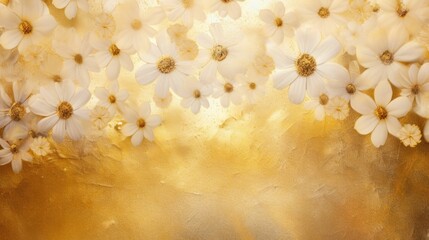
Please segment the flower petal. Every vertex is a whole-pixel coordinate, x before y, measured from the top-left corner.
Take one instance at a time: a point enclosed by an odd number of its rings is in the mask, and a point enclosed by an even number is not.
[[[362,93],[363,94],[358,94],[353,97],[353,101],[351,102],[351,106],[354,110],[363,115],[368,115],[373,114],[373,113],[377,106],[376,105],[373,99],[367,95]]]
[[[378,84],[375,89],[374,92],[375,103],[380,106],[385,107],[388,105],[392,98],[392,94],[393,94],[391,85],[390,84],[388,81],[383,81],[379,83]]]
[[[359,134],[366,135],[373,131],[377,125],[379,121],[379,120],[375,115],[371,114],[369,115],[364,115],[357,119],[357,120],[354,127],[355,129]]]
[[[408,98],[406,97],[399,97],[395,99],[386,106],[386,110],[388,111],[388,114],[398,118],[401,117],[405,116],[411,109],[412,108],[412,104]]]
[[[295,104],[299,104],[303,102],[306,94],[306,84],[307,80],[303,78],[299,77],[300,78],[296,79],[293,83],[292,82],[288,91],[288,96],[290,101]]]
[[[380,121],[379,123],[374,130],[371,135],[371,140],[374,146],[378,148],[379,147],[385,144],[385,141],[386,143],[388,133],[387,128],[385,121]]]

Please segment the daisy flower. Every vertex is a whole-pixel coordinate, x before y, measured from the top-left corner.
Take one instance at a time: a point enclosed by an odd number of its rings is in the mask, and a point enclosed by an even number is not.
[[[313,95],[318,93],[319,89],[324,89],[324,79],[337,80],[346,79],[348,73],[344,67],[336,63],[330,61],[340,52],[341,48],[340,44],[334,37],[328,37],[322,41],[320,32],[314,29],[299,28],[296,32],[296,39],[298,47],[298,51],[288,50],[286,53],[279,49],[271,49],[271,53],[277,66],[277,71],[273,74],[274,87],[278,89],[282,89],[289,86],[289,97],[290,101],[296,104],[303,102],[307,91]]]
[[[159,97],[158,95],[154,95],[153,98],[153,100],[157,107],[161,108],[165,108],[164,109],[170,106],[171,103],[173,98],[172,94],[169,92],[166,97]]]
[[[256,73],[254,69],[249,69],[248,73],[244,75],[245,74],[241,74],[237,76],[237,80],[242,83],[242,90],[244,94],[244,96],[248,99],[251,104],[256,104],[259,99],[263,96],[265,95],[265,86],[268,79],[268,78],[260,75]]]
[[[252,65],[257,74],[267,77],[271,75],[275,68],[275,63],[272,57],[264,53],[265,54],[260,54],[256,56]]]
[[[102,13],[98,15],[97,15],[94,20],[94,24],[93,33],[98,37],[104,39],[111,39],[114,34],[116,30],[116,23],[112,15],[106,13]]]
[[[224,17],[228,16],[235,20],[241,17],[241,8],[238,2],[239,1],[245,1],[243,0],[212,0],[211,8],[213,12],[218,12],[219,16]]]
[[[140,54],[140,58],[146,63],[137,70],[135,75],[138,83],[145,85],[149,84],[156,80],[157,80],[156,87],[156,94],[161,97],[166,97],[168,94],[171,87],[177,93],[183,85],[185,78],[193,72],[193,68],[190,62],[180,60],[179,57],[178,52],[174,44],[169,41],[167,34],[160,34],[156,39],[157,46],[152,44],[151,45],[149,52]]]
[[[181,102],[181,105],[185,108],[190,108],[193,113],[196,114],[200,111],[201,107],[208,108],[209,106],[209,102],[207,98],[211,95],[212,92],[212,88],[210,86],[201,84],[201,83],[195,80],[188,80],[188,82],[187,82],[182,90],[179,95],[183,98]]]
[[[18,46],[20,52],[24,51],[27,47],[32,45],[38,42],[55,28],[57,24],[54,18],[50,15],[46,6],[42,1],[28,0],[21,1],[15,1],[8,7],[0,3],[0,27],[4,27],[4,31],[0,37],[0,44],[6,49],[12,49]]]
[[[117,82],[113,83],[109,89],[107,89],[102,87],[98,87],[94,90],[94,94],[99,100],[97,104],[98,105],[105,107],[113,114],[117,111],[121,111],[125,105],[125,101],[129,98],[129,93],[124,89],[119,89],[119,86]]]
[[[87,12],[89,7],[88,5],[88,1],[86,0],[53,0],[52,3],[56,8],[65,10],[65,15],[68,19],[72,19],[76,17],[77,12],[78,8],[86,12]]]
[[[230,37],[230,35],[224,34],[223,27],[219,24],[212,24],[208,27],[212,37],[206,34],[202,34],[198,36],[198,44],[204,48],[200,50],[199,62],[203,62],[204,66],[200,74],[200,80],[204,83],[211,83],[217,80],[217,75],[218,71],[222,76],[229,78],[234,78],[236,74],[240,73],[244,70],[240,64],[236,64],[240,61],[240,52],[238,45],[240,38],[238,37]],[[234,35],[239,37],[239,34]]]
[[[188,27],[192,27],[195,18],[196,19],[201,21],[205,21],[206,16],[203,10],[203,6],[200,5],[201,1],[191,0],[161,0],[161,5],[165,8],[168,17],[170,21],[175,21],[181,19],[184,25]]]
[[[321,121],[325,118],[326,112],[325,114],[326,108],[327,106],[330,101],[330,98],[326,90],[327,89],[320,88],[317,94],[310,94],[310,101],[306,102],[303,106],[307,109],[314,110],[315,119],[319,121]]]
[[[176,44],[178,48],[180,57],[185,60],[190,61],[196,59],[199,53],[199,49],[197,44],[195,41],[188,39],[183,39],[181,40],[176,42]]]
[[[417,125],[413,124],[414,125],[409,124],[405,124],[400,130],[398,134],[398,137],[404,145],[404,146],[415,147],[420,143],[421,143],[422,134],[419,127]]]
[[[31,90],[27,87],[14,81],[13,86],[13,99],[7,95],[3,88],[0,89],[0,128],[4,128],[4,134],[9,135],[15,130],[19,128],[23,130],[27,130],[27,123],[31,116],[28,112],[28,100],[31,94]]]
[[[84,87],[88,87],[90,82],[90,78],[89,71],[95,72],[99,72],[99,67],[97,61],[91,54],[93,50],[89,43],[89,36],[87,36],[82,39],[79,37],[75,30],[67,31],[69,41],[65,43],[61,42],[54,42],[54,49],[64,60],[63,68],[63,72],[67,78],[73,81],[77,81]]]
[[[60,84],[58,83],[51,84],[45,87],[40,87],[40,94],[30,99],[30,110],[37,115],[45,117],[38,123],[39,132],[46,132],[52,129],[52,136],[55,141],[62,142],[65,136],[67,136],[73,140],[79,140],[82,136],[83,133],[81,121],[88,118],[88,110],[84,107],[89,100],[91,96],[90,92],[86,89],[77,89],[69,82],[64,82]]]
[[[50,145],[50,144],[46,137],[42,137],[41,136],[34,138],[30,145],[30,147],[33,153],[37,156],[46,156],[51,152]]]
[[[131,47],[138,51],[145,51],[149,46],[149,38],[154,36],[156,34],[156,30],[150,26],[155,25],[161,22],[164,18],[164,14],[162,9],[158,8],[146,9],[145,11],[141,10],[137,2],[135,1],[129,1],[129,2],[118,7],[114,14],[116,21],[117,19],[118,35],[118,43],[122,46],[127,48]]]
[[[266,9],[260,10],[259,16],[265,24],[265,30],[268,36],[273,39],[274,42],[278,43],[282,43],[285,35],[288,37],[292,37],[294,33],[294,28],[297,24],[297,17],[295,11],[285,11],[285,5],[281,2],[276,2],[273,7],[273,10]]]
[[[121,67],[129,71],[133,70],[134,66],[130,56],[135,52],[125,48],[114,40],[109,40],[95,39],[92,44],[94,48],[99,51],[95,55],[100,67],[106,67],[106,75],[109,80],[113,80],[117,79],[120,73]]]
[[[325,108],[325,111],[327,115],[331,116],[335,119],[339,120],[343,120],[347,118],[349,116],[350,108],[348,102],[345,98],[341,97],[335,97],[331,99],[330,99],[328,103]]]
[[[367,69],[363,72],[361,77],[367,81],[370,81],[372,88],[380,81],[389,80],[394,86],[399,87],[402,81],[401,77],[406,75],[407,68],[405,64],[406,63],[414,62],[423,56],[424,50],[420,44],[415,41],[409,41],[409,36],[407,32],[400,28],[393,28],[386,34],[380,31],[375,31],[367,37],[368,40],[363,44],[357,45],[356,53],[359,63]]]
[[[132,136],[131,141],[134,146],[137,146],[141,144],[144,138],[152,142],[154,139],[153,129],[161,124],[161,120],[160,116],[156,115],[151,115],[151,109],[149,103],[143,103],[139,108],[138,113],[132,110],[128,110],[124,115],[124,117],[127,122],[122,129],[122,133],[126,136]]]
[[[113,119],[113,115],[111,111],[110,112],[108,108],[98,105],[94,107],[90,114],[90,119],[96,129],[101,130],[107,127],[108,123]]]
[[[325,35],[335,34],[341,26],[343,26],[346,22],[345,18],[342,16],[346,10],[347,11],[349,6],[348,1],[340,0],[312,0],[304,4],[304,18],[306,18],[305,24],[318,29]]]
[[[408,97],[413,104],[415,100],[419,106],[423,102],[422,98],[428,94],[429,90],[429,63],[426,63],[419,68],[417,64],[411,65],[408,72],[408,78],[404,77],[405,81],[402,82],[401,92],[401,96]]]
[[[427,1],[409,0],[381,0],[378,1],[381,11],[378,20],[381,25],[387,27],[397,26],[405,28],[409,33],[417,33],[426,21],[427,23],[429,11],[429,4]]]
[[[230,104],[239,105],[242,101],[242,91],[241,86],[238,82],[230,80],[226,80],[222,83],[218,82],[215,83],[213,97],[215,98],[219,98],[220,100],[221,105],[225,108],[229,107]]]
[[[28,153],[31,141],[29,139],[22,141],[13,141],[9,142],[2,139],[0,139],[0,145],[2,148],[0,151],[0,166],[5,165],[9,163],[11,163],[12,169],[14,173],[19,173],[22,169],[22,160],[30,162],[32,161],[32,156]]]
[[[382,81],[377,86],[374,93],[375,101],[366,94],[358,95],[360,98],[355,100],[360,104],[355,104],[354,109],[359,113],[363,115],[356,122],[354,127],[361,135],[366,135],[372,132],[371,137],[372,144],[377,148],[385,144],[388,133],[394,136],[398,136],[401,126],[398,118],[405,116],[408,113],[412,106],[408,98],[404,97],[398,97],[392,101],[392,88],[388,81]]]

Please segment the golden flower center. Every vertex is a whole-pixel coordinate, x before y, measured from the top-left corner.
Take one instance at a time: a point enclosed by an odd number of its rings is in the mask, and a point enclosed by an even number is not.
[[[221,0],[221,2],[225,3],[229,3],[233,1],[234,0]]]
[[[74,57],[74,61],[78,64],[82,64],[83,62],[83,58],[81,54],[76,54]]]
[[[275,23],[277,27],[281,27],[283,24],[283,20],[280,18],[278,17],[275,19]]]
[[[354,94],[356,92],[356,88],[355,85],[351,84],[348,84],[346,87],[346,89],[347,93],[352,94]]]
[[[160,72],[164,74],[168,74],[175,70],[176,66],[176,64],[173,58],[169,57],[163,57],[158,61],[157,66],[157,67]]]
[[[53,77],[52,75],[52,80],[55,82],[61,82],[62,81],[62,77],[58,75],[54,75]]]
[[[144,119],[143,118],[139,118],[137,121],[137,123],[136,123],[139,128],[144,128],[146,125],[146,123]]]
[[[405,17],[407,14],[409,10],[405,8],[405,7],[402,3],[400,4],[399,5],[397,9],[397,13],[399,17]]]
[[[212,58],[217,61],[223,61],[228,55],[228,49],[224,47],[221,45],[216,45],[212,50]]]
[[[142,22],[140,20],[136,19],[131,23],[131,25],[132,29],[136,30],[136,31],[141,29],[142,25]]]
[[[121,51],[117,46],[118,45],[112,44],[109,48],[109,52],[114,56],[115,56],[119,55]]]
[[[228,93],[229,93],[233,92],[234,88],[234,86],[230,83],[226,83],[224,86],[224,91]]]
[[[10,152],[13,154],[15,154],[19,152],[19,150],[17,144],[14,144],[10,145]]]
[[[24,34],[30,34],[32,32],[33,28],[33,27],[28,21],[24,20],[19,24],[19,30]]]
[[[382,106],[378,106],[375,110],[375,112],[374,112],[377,117],[381,120],[382,120],[387,118],[388,114],[387,110],[383,107]]]
[[[319,103],[324,106],[325,105],[327,105],[329,101],[329,97],[325,94],[323,94],[319,96]]]
[[[381,60],[383,64],[388,65],[390,65],[394,60],[393,54],[387,50],[385,51],[384,51],[380,57],[380,61]]]
[[[59,118],[66,120],[70,118],[72,116],[73,112],[73,108],[71,104],[67,102],[61,102],[57,109],[57,114]]]
[[[328,8],[322,7],[321,7],[318,12],[318,15],[322,18],[326,18],[330,16],[330,12]]]
[[[419,85],[415,85],[411,88],[411,91],[414,95],[418,95],[420,91],[420,86]]]
[[[182,0],[182,1],[184,8],[191,8],[193,6],[194,2],[194,0]]]
[[[193,93],[194,97],[196,98],[200,98],[201,96],[201,92],[199,90],[195,90]]]
[[[257,86],[256,83],[252,82],[250,83],[249,84],[249,88],[253,90],[255,90]]]
[[[379,12],[380,8],[381,7],[377,4],[373,4],[375,5],[372,5],[372,11],[376,13]]]
[[[310,55],[305,53],[306,54],[302,54],[296,61],[295,64],[298,74],[303,77],[307,77],[313,74],[316,70],[316,65],[317,67],[316,61],[314,57]]]
[[[26,112],[25,111],[25,107],[20,103],[15,101],[9,110],[9,114],[8,114],[13,121],[20,121],[24,116]]]
[[[112,104],[116,103],[117,100],[115,96],[114,95],[110,95],[109,98],[108,97],[110,103]]]

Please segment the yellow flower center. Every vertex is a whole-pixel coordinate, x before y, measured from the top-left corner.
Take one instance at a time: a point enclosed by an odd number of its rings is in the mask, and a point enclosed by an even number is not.
[[[141,21],[137,19],[135,19],[131,24],[132,29],[136,30],[136,31],[141,29],[142,25]]]
[[[372,5],[372,11],[375,13],[379,12],[380,8],[381,7],[377,4],[373,4],[375,5]]]
[[[385,51],[384,51],[380,57],[380,61],[381,60],[383,64],[388,65],[389,65],[394,61],[393,54],[387,50]]]
[[[116,103],[116,99],[117,100],[115,96],[114,95],[110,95],[109,98],[108,97],[110,103],[112,104]]]
[[[387,118],[388,114],[387,110],[383,107],[382,106],[378,106],[375,111],[376,112],[374,112],[377,117],[381,120],[383,120]]]
[[[194,2],[194,0],[182,0],[182,1],[184,8],[191,8],[193,6]]]
[[[57,114],[59,118],[66,120],[70,118],[72,116],[73,112],[73,108],[71,104],[67,102],[61,102],[57,109]]]
[[[226,83],[224,86],[224,91],[228,93],[229,93],[233,92],[234,88],[234,86],[230,83]]]
[[[326,18],[330,16],[330,12],[328,8],[322,7],[321,7],[318,12],[318,15],[322,18]]]
[[[319,103],[324,106],[325,105],[327,105],[329,101],[329,97],[325,94],[323,94],[319,96]]]
[[[17,102],[15,102],[11,107],[8,114],[13,121],[20,121],[24,116],[26,112],[25,113],[25,108],[21,103]]]
[[[74,61],[78,64],[82,64],[83,62],[83,58],[81,54],[76,54],[74,57]]]
[[[229,3],[233,1],[234,0],[221,0],[221,2],[225,3]]]
[[[346,89],[347,93],[352,94],[354,94],[356,92],[356,88],[355,85],[351,84],[348,84],[346,87]]]
[[[196,98],[200,98],[201,96],[201,92],[199,90],[195,90],[193,93],[194,97]]]
[[[13,154],[15,154],[19,152],[19,150],[17,144],[14,144],[10,145],[10,152]]]
[[[256,83],[252,82],[250,84],[249,82],[249,87],[251,90],[255,90],[257,86]]]
[[[314,57],[310,55],[305,53],[300,56],[295,63],[296,68],[299,75],[303,77],[307,77],[313,74],[316,70],[316,65],[317,67],[316,61]]]
[[[23,34],[27,35],[25,34],[30,34],[32,32],[33,28],[33,27],[28,21],[24,20],[20,23],[19,28],[19,29]]]
[[[407,14],[409,10],[405,8],[406,7],[402,4],[404,3],[400,3],[397,8],[397,13],[399,17],[405,17]]]
[[[212,58],[217,61],[223,61],[228,55],[228,49],[224,47],[221,45],[216,45],[212,50]]]
[[[55,76],[52,76],[52,80],[55,82],[61,82],[62,80],[61,76],[57,75],[53,75]]]
[[[411,91],[414,95],[418,95],[420,91],[420,86],[418,85],[414,85],[411,90]]]
[[[275,23],[277,27],[281,27],[283,24],[283,20],[282,19],[277,17],[275,20]]]
[[[117,46],[118,45],[112,44],[109,48],[109,52],[114,56],[115,56],[119,55],[121,51]]]
[[[168,74],[175,70],[176,66],[175,60],[170,57],[163,57],[158,61],[157,66],[158,70],[162,73],[164,74]]]
[[[144,128],[146,125],[146,123],[144,119],[141,118],[137,120],[137,126],[140,128]]]

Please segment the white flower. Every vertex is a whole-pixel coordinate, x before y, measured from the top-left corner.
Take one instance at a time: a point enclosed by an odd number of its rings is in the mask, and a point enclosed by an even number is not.
[[[153,100],[157,107],[162,108],[167,108],[171,104],[173,97],[171,93],[169,92],[166,97],[159,97],[158,95],[154,95],[153,98]]]
[[[401,92],[401,96],[408,97],[412,103],[415,101],[419,106],[423,102],[422,98],[428,94],[429,90],[429,63],[426,63],[419,68],[417,64],[411,65],[408,72],[408,78],[404,77],[405,81],[402,82]]]
[[[51,152],[49,140],[48,142],[47,138],[39,136],[39,137],[34,138],[30,145],[30,147],[33,153],[38,156],[45,156],[49,154]]]
[[[380,24],[386,27],[398,26],[405,28],[408,32],[413,33],[417,33],[428,19],[429,9],[429,4],[427,1],[411,0],[400,0],[396,1],[390,0],[379,0],[378,3],[382,11],[381,12],[378,20]]]
[[[417,125],[405,124],[400,130],[398,134],[398,137],[404,145],[404,146],[415,147],[421,142],[422,135],[420,129]]]
[[[212,11],[217,11],[219,15],[219,16],[224,17],[228,16],[235,20],[241,17],[241,8],[238,2],[239,1],[244,1],[242,0],[212,0],[213,3],[212,3],[211,7]]]
[[[412,106],[410,101],[405,97],[399,97],[391,101],[392,97],[392,89],[390,85],[387,81],[382,81],[377,86],[374,91],[375,101],[367,95],[363,94],[358,96],[353,107],[356,111],[363,115],[355,122],[355,128],[360,134],[365,135],[371,133],[371,140],[374,146],[379,147],[385,144],[389,132],[391,134],[397,137],[402,124],[397,119],[404,116],[408,113]]]
[[[151,109],[149,103],[143,103],[139,108],[138,113],[132,110],[127,111],[124,115],[125,119],[127,122],[122,129],[122,133],[126,136],[132,136],[131,141],[134,146],[140,145],[144,138],[150,141],[154,141],[153,129],[161,124],[161,120],[160,116],[156,115],[151,115]]]
[[[298,52],[290,50],[286,53],[277,48],[270,51],[273,57],[277,67],[277,71],[273,74],[274,87],[278,89],[282,89],[289,86],[289,97],[290,101],[296,104],[300,103],[304,100],[307,90],[311,95],[318,94],[319,89],[324,88],[324,79],[336,80],[346,79],[348,74],[346,69],[342,66],[336,63],[330,62],[340,51],[341,47],[338,41],[334,37],[329,37],[321,41],[321,35],[319,31],[312,29],[301,28],[296,31],[296,36],[298,48]]]
[[[338,120],[342,120],[346,119],[349,115],[350,109],[348,101],[345,98],[341,97],[335,97],[331,99],[330,99],[326,107],[325,108],[326,114],[333,117],[333,118]]]
[[[88,118],[89,114],[87,109],[84,107],[89,100],[91,96],[90,92],[86,89],[77,89],[69,82],[64,82],[60,84],[56,83],[40,88],[40,94],[30,99],[30,110],[35,114],[45,117],[38,122],[38,127],[41,132],[46,132],[51,129],[53,130],[52,134],[54,141],[61,142],[66,134],[69,137],[73,140],[79,140],[82,136],[83,133],[81,121]]]
[[[113,114],[117,111],[122,111],[123,107],[125,106],[125,102],[128,98],[129,97],[129,93],[124,89],[119,90],[119,86],[117,82],[114,82],[109,89],[98,87],[94,90],[94,94],[99,100],[100,101],[96,104],[105,107]]]
[[[406,75],[407,68],[404,63],[408,63],[416,61],[423,55],[423,48],[415,41],[409,41],[409,37],[407,32],[400,28],[392,28],[387,34],[381,31],[375,31],[367,37],[366,43],[357,46],[356,52],[359,63],[367,69],[363,72],[361,77],[365,80],[370,82],[370,84],[373,88],[379,81],[389,80],[394,86],[399,87],[402,81],[401,77]]]
[[[78,8],[86,12],[87,12],[89,7],[88,4],[87,0],[53,0],[52,3],[56,8],[61,9],[65,8],[65,15],[68,19],[72,19],[76,16]]]
[[[18,46],[19,51],[21,52],[29,46],[38,42],[45,36],[51,32],[57,26],[55,19],[50,15],[46,6],[42,1],[30,0],[24,0],[20,1],[14,1],[13,3],[9,4],[10,8],[0,3],[0,27],[3,27],[5,31],[0,35],[0,44],[6,49],[11,49]]]
[[[282,43],[285,35],[288,37],[292,37],[294,33],[294,28],[297,24],[297,15],[295,11],[285,11],[285,5],[281,2],[276,2],[273,7],[272,11],[268,9],[264,9],[260,11],[259,16],[265,23],[265,28],[264,28],[268,35],[270,37],[277,43]]]
[[[341,39],[341,43],[342,43],[346,52],[351,55],[356,55],[356,47],[360,42],[364,41],[367,36],[368,32],[373,29],[377,26],[377,23],[376,18],[372,18],[361,24],[359,23],[354,21],[350,21],[347,23],[347,27],[341,30],[339,35]]]
[[[181,19],[184,25],[189,27],[193,26],[194,18],[201,21],[205,20],[206,16],[203,10],[203,6],[201,5],[201,1],[191,0],[161,0],[161,4],[166,10],[168,18],[172,21],[177,21],[175,20]]]
[[[5,165],[9,163],[11,163],[12,169],[14,173],[19,173],[22,169],[22,160],[30,162],[32,161],[32,157],[28,152],[30,143],[31,143],[30,139],[24,140],[25,141],[20,141],[8,142],[2,139],[0,139],[0,145],[2,148],[0,151],[0,166]]]
[[[244,96],[248,99],[251,104],[256,104],[259,99],[265,94],[265,86],[268,79],[268,78],[260,75],[254,70],[249,70],[246,75],[242,74],[241,74],[237,76],[237,80],[242,83],[242,91],[244,92]]]
[[[13,86],[13,99],[10,98],[6,93],[3,88],[0,88],[0,128],[4,128],[4,135],[12,135],[14,131],[27,130],[27,124],[31,117],[31,114],[28,114],[28,100],[32,91],[25,85],[14,81]]]
[[[343,13],[349,8],[348,1],[340,0],[310,0],[304,4],[304,16],[306,19],[305,24],[314,28],[318,29],[325,35],[335,34],[341,26],[343,26],[346,22],[345,18],[343,17]]]
[[[220,102],[223,107],[225,108],[229,107],[230,103],[237,105],[241,103],[242,101],[242,87],[238,82],[230,80],[226,80],[222,83],[218,82],[215,83],[213,97],[216,98],[220,98]]]
[[[185,78],[193,72],[193,68],[191,62],[183,61],[180,60],[176,46],[169,41],[167,34],[160,34],[156,39],[157,45],[151,44],[149,52],[140,54],[140,58],[146,63],[138,69],[135,75],[137,81],[141,84],[146,85],[151,83],[157,79],[156,88],[156,94],[160,97],[167,97],[170,87],[177,93],[183,85]]]
[[[116,23],[112,15],[106,13],[102,13],[95,17],[94,26],[93,30],[97,37],[104,39],[110,39],[114,34],[116,30]]]
[[[325,118],[326,112],[325,114],[326,107],[330,101],[330,99],[329,95],[325,89],[321,88],[322,89],[319,89],[317,94],[310,94],[310,101],[309,101],[304,104],[304,108],[314,110],[315,119],[319,121],[321,121]]]
[[[260,54],[256,56],[252,65],[257,74],[267,77],[271,75],[275,68],[275,63],[272,57],[271,57],[264,53],[265,54]]]
[[[164,18],[164,14],[162,8],[146,9],[145,11],[141,10],[137,2],[135,1],[129,1],[129,2],[118,7],[114,14],[116,21],[117,19],[118,33],[118,42],[121,46],[130,47],[137,51],[146,51],[149,46],[149,37],[156,35],[156,30],[151,27],[151,25],[155,25],[161,22]]]
[[[241,62],[240,49],[237,47],[240,40],[240,34],[234,34],[234,36],[225,34],[221,25],[219,24],[210,24],[209,29],[212,37],[206,34],[200,34],[198,37],[198,44],[204,48],[200,50],[199,62],[200,60],[205,65],[200,74],[200,80],[204,83],[211,83],[217,80],[217,75],[218,71],[222,76],[229,78],[234,78],[239,73],[245,71],[239,63]]]
[[[63,68],[63,72],[65,76],[69,79],[73,81],[78,81],[82,87],[88,87],[90,82],[89,70],[95,72],[99,71],[99,67],[95,58],[91,54],[93,50],[89,43],[89,37],[87,36],[82,39],[81,40],[76,31],[72,30],[67,33],[69,41],[65,42],[55,42],[54,45],[55,51],[64,59]]]
[[[92,45],[98,51],[95,55],[100,67],[106,67],[106,74],[109,80],[113,80],[117,79],[120,73],[121,67],[129,71],[133,70],[134,66],[130,56],[135,52],[131,50],[126,48],[125,48],[114,40],[106,40],[98,39],[93,41]]]
[[[209,97],[212,92],[212,88],[211,87],[207,85],[203,85],[195,80],[188,80],[179,95],[183,98],[181,102],[181,105],[185,108],[190,108],[193,113],[196,114],[200,111],[201,105],[205,108],[209,108],[209,102],[207,98]]]
[[[108,108],[98,105],[94,107],[90,114],[90,119],[96,129],[100,130],[104,129],[113,118],[113,114],[112,113]]]

